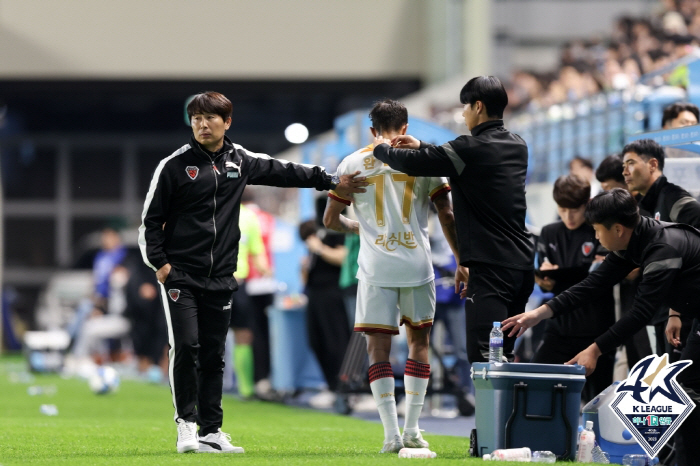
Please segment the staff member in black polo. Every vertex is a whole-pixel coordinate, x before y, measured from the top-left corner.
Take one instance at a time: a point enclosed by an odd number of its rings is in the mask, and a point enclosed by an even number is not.
[[[508,102],[506,91],[497,77],[481,76],[469,80],[460,92],[460,101],[464,106],[463,117],[472,136],[463,135],[440,146],[425,144],[408,135],[398,136],[390,141],[380,136],[375,139],[374,157],[411,176],[444,176],[450,178],[459,246],[459,269],[456,276],[456,288],[469,281],[462,293],[466,298],[467,333],[468,355],[471,362],[488,361],[489,334],[494,322],[523,312],[534,285],[534,241],[525,227],[526,204],[525,186],[528,158],[528,150],[524,140],[504,127],[502,119],[503,112]],[[511,361],[515,338],[504,337],[504,355]]]
[[[207,92],[196,95],[186,108],[193,132],[190,142],[161,161],[155,170],[145,202],[139,234],[139,242],[144,262],[156,272],[168,328],[169,349],[169,375],[178,433],[177,451],[181,453],[192,451],[224,453],[243,453],[243,448],[231,445],[229,435],[221,431],[223,412],[221,407],[225,340],[231,315],[231,299],[238,286],[233,276],[237,263],[238,245],[241,234],[238,226],[241,197],[247,184],[287,187],[312,187],[318,190],[341,189],[348,195],[365,191],[363,179],[349,175],[338,178],[327,174],[322,167],[296,164],[249,151],[228,139],[225,134],[231,123],[232,103],[220,93]],[[197,436],[197,423],[201,427]]]

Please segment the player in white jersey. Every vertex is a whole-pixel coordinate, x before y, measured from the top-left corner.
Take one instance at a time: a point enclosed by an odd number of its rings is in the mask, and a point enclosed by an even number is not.
[[[354,331],[366,333],[370,363],[369,374],[370,386],[384,426],[385,436],[382,452],[396,452],[405,446],[414,448],[429,447],[418,429],[418,420],[424,401],[430,373],[428,354],[430,332],[435,311],[435,289],[428,234],[428,213],[430,200],[434,201],[445,234],[455,253],[457,241],[448,184],[445,178],[412,177],[393,169],[374,158],[371,145],[346,157],[339,165],[337,175],[359,171],[369,184],[365,193],[357,194],[350,200],[330,191],[324,218],[326,227],[343,232],[360,233],[361,244],[358,260],[358,291]],[[403,436],[399,431],[394,392],[394,377],[389,358],[392,337],[405,322],[409,351],[404,378],[407,405]],[[397,101],[385,100],[375,104],[370,113],[372,135],[391,138],[405,133],[408,125],[408,115],[405,107]],[[352,202],[359,221],[353,221],[341,215],[341,211]]]

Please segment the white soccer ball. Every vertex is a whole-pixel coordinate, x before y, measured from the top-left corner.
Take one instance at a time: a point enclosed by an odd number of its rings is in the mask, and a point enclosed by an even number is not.
[[[101,366],[89,377],[88,381],[90,388],[95,394],[105,394],[115,392],[119,386],[120,380],[118,372],[113,368],[109,366]]]

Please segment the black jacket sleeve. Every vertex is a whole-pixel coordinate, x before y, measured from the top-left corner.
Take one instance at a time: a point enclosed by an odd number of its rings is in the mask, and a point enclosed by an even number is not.
[[[631,311],[627,313],[606,332],[595,340],[602,353],[613,350],[636,332],[648,325],[654,315],[666,302],[674,280],[682,264],[682,257],[678,251],[670,245],[657,243],[650,246],[649,250],[645,252],[641,281],[638,286]],[[611,253],[608,257],[615,255]]]
[[[243,149],[243,164],[240,170],[248,170],[249,176],[248,184],[287,187],[314,188],[320,191],[331,189],[331,177],[323,167],[294,163],[283,160],[275,159],[266,154],[254,153]]]
[[[421,148],[417,150],[409,149],[399,149],[393,148],[387,144],[381,144],[375,147],[373,151],[374,156],[381,161],[388,164],[392,168],[398,170],[411,176],[434,176],[453,177],[459,175],[454,163],[443,146],[437,146],[426,144],[421,141]],[[451,145],[450,150],[454,157],[458,157]]]
[[[632,263],[622,258],[616,254],[608,254],[599,267],[586,278],[572,287],[558,295],[546,304],[552,309],[555,317],[560,313],[572,311],[593,300],[604,295],[611,288],[629,274],[636,266]]]
[[[145,201],[138,241],[144,263],[156,271],[169,262],[163,247],[165,240],[163,226],[168,215],[172,195],[175,189],[174,182],[167,169],[166,161],[162,161],[156,169]]]
[[[681,208],[675,218],[671,218],[671,222],[681,223],[692,226],[696,228],[700,228],[700,203],[691,197],[685,197],[678,200],[671,210],[671,214],[675,214],[674,209],[678,203],[682,205],[677,206]]]

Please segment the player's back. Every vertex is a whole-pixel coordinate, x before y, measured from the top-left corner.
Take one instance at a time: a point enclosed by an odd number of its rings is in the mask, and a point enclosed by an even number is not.
[[[428,212],[430,200],[450,189],[445,178],[412,177],[391,168],[373,157],[372,147],[368,146],[346,157],[338,168],[338,174],[348,174],[359,170],[369,184],[365,193],[354,193],[354,208],[360,224],[361,245],[358,260],[359,267],[358,278],[375,286],[392,287],[418,286],[430,282],[433,278],[428,235]]]

